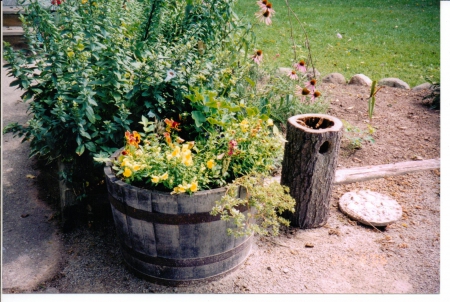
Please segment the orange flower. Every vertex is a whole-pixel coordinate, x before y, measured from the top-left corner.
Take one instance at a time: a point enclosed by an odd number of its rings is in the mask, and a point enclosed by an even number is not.
[[[132,134],[130,131],[126,131],[125,133],[125,137],[127,141],[127,144],[131,145],[137,148],[139,143],[140,143],[141,137],[138,132],[135,131],[134,130]]]
[[[173,119],[169,119],[167,118],[163,121],[166,123],[167,127],[166,126],[166,131],[170,133],[172,129],[177,130],[175,131],[180,131],[181,129],[179,127],[180,123],[178,122],[173,121]]]

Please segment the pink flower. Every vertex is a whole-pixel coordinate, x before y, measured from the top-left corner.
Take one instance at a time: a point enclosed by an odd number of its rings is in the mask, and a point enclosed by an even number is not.
[[[262,12],[265,12],[267,9],[273,16],[275,13],[275,12],[272,7],[272,3],[268,2],[270,1],[262,0],[264,1],[257,1],[257,4],[260,8]]]
[[[260,22],[264,22],[266,25],[270,25],[272,23],[271,19],[272,15],[271,11],[268,9],[267,9],[264,11],[262,10],[256,13],[255,14],[255,15]]]
[[[321,96],[321,93],[319,91],[315,91],[313,94],[312,92],[311,101],[315,101],[315,99]]]
[[[265,8],[268,2],[267,0],[261,0],[263,1],[258,1],[256,2],[257,4],[261,9]]]
[[[294,68],[303,73],[307,72],[306,71],[306,65],[304,61],[302,60],[301,59],[298,63],[294,64]]]
[[[251,58],[255,63],[259,65],[262,62],[263,56],[262,50],[256,50],[254,54],[251,57]]]
[[[303,103],[304,101],[305,103],[306,96],[310,94],[311,92],[307,87],[303,88],[297,85],[295,95],[299,97]]]
[[[289,78],[293,80],[297,80],[298,78],[297,74],[296,74],[295,70],[292,70],[288,72],[287,75],[288,77],[289,75]]]
[[[308,82],[306,82],[304,83],[306,87],[307,88],[313,92],[315,91],[316,80],[314,79],[312,79]]]
[[[234,150],[238,149],[237,148],[238,143],[237,142],[236,140],[231,140],[229,143],[229,148],[228,155],[232,155]]]

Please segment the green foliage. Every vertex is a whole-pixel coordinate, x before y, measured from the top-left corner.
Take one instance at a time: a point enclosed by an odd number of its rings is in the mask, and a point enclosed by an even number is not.
[[[289,188],[282,186],[278,182],[273,182],[269,184],[264,184],[264,175],[250,174],[237,179],[227,187],[227,192],[223,198],[218,202],[211,212],[212,215],[221,215],[221,219],[227,221],[232,221],[237,227],[228,229],[228,233],[237,237],[250,235],[254,233],[277,236],[281,225],[289,226],[289,221],[281,216],[285,211],[295,212],[295,201],[289,194]],[[250,210],[247,216],[236,208],[243,205],[245,208]],[[236,197],[239,190],[245,190],[245,198]]]
[[[430,108],[439,110],[440,108],[440,83],[436,82],[434,82],[429,78],[427,78],[427,82],[431,84],[430,88],[431,92],[425,96],[423,98],[426,104],[427,104],[431,107]]]
[[[383,87],[378,87],[377,89],[377,81],[373,81],[372,84],[368,102],[368,114],[370,122],[371,124],[375,105],[376,99],[375,97],[377,93]]]
[[[94,154],[101,151],[112,152],[123,139],[123,130],[129,126],[132,120],[125,95],[132,87],[133,61],[130,42],[139,32],[139,25],[133,18],[140,15],[137,3],[125,11],[122,7],[122,1],[97,1],[95,5],[68,0],[58,7],[57,11],[53,12],[43,7],[36,1],[31,1],[23,18],[24,29],[30,52],[14,51],[9,47],[5,47],[5,58],[8,62],[9,74],[17,78],[11,85],[24,90],[23,101],[28,102],[31,117],[27,124],[16,127],[15,132],[31,142],[31,156],[38,155],[51,161],[57,158],[70,162],[85,153]]]
[[[269,115],[275,121],[279,124],[285,124],[289,117],[300,114],[315,113],[322,113],[326,112],[329,106],[329,102],[323,97],[313,100],[308,96],[304,99],[298,95],[299,87],[303,86],[307,79],[304,74],[299,74],[299,79],[295,80],[291,79],[285,74],[275,69],[270,71],[260,70],[256,78],[259,79],[260,84],[256,92],[259,95],[254,100],[253,106],[257,107],[262,112]]]
[[[29,51],[15,51],[5,43],[5,56],[9,73],[17,79],[10,84],[24,90],[22,100],[29,103],[30,120],[24,125],[15,124],[6,127],[3,131],[12,131],[31,143],[31,156],[37,155],[49,161],[57,159],[77,165],[81,156],[94,157],[105,157],[124,144],[124,130],[137,128],[142,115],[160,119],[171,118],[183,124],[183,138],[190,140],[220,128],[225,119],[259,113],[252,108],[246,108],[249,83],[247,74],[251,66],[247,52],[253,40],[250,26],[241,25],[232,10],[233,1],[193,1],[171,0],[166,1],[148,0],[110,0],[86,1],[68,0],[57,6],[43,7],[39,1],[31,0],[22,18]],[[216,99],[230,108],[229,113],[221,115],[221,120],[217,120],[216,109],[200,102],[192,102],[189,95],[196,92],[216,95]],[[93,172],[92,167],[84,172],[86,177]],[[102,174],[98,166],[97,173]]]
[[[362,130],[357,127],[352,125],[348,121],[342,120],[344,127],[344,131],[343,142],[348,144],[345,146],[350,150],[355,150],[363,148],[364,142],[374,143],[375,141],[372,135],[375,131],[375,130],[369,123],[366,130]]]

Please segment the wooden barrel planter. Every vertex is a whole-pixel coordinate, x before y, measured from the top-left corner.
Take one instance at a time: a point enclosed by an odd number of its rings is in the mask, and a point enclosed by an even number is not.
[[[209,214],[212,208],[225,192],[225,188],[221,188],[197,192],[191,195],[185,194],[172,195],[167,192],[142,189],[125,183],[116,177],[110,163],[104,168],[108,194],[117,233],[125,263],[136,274],[150,281],[172,286],[183,285],[215,280],[223,276],[237,268],[245,261],[251,250],[252,237],[236,238],[227,234],[227,228],[233,228],[232,223],[220,220],[220,216],[213,216]],[[114,158],[119,154],[120,150],[113,155]],[[240,209],[244,214],[246,209]]]

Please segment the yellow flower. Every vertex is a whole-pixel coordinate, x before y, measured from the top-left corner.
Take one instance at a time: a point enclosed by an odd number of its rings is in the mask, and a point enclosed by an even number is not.
[[[248,122],[247,120],[243,120],[240,124],[241,130],[242,132],[246,132],[249,125],[248,126]]]
[[[168,173],[167,172],[163,174],[160,178],[162,180],[167,180],[168,178]]]
[[[126,177],[130,177],[132,175],[132,171],[127,167],[126,167],[123,173],[124,176]]]
[[[81,3],[83,4],[85,4],[89,1],[87,0],[82,0]]]
[[[198,186],[197,182],[193,182],[190,186],[190,191],[192,192],[196,192],[198,190]]]
[[[272,119],[268,119],[267,122],[268,126],[273,126],[273,120]]]
[[[172,157],[178,157],[180,153],[180,147],[178,146],[177,145],[172,153]]]
[[[211,169],[215,166],[214,159],[213,161],[212,159],[207,162],[207,166],[210,170]]]
[[[178,194],[179,193],[184,193],[186,190],[183,185],[179,185],[179,186],[175,188]]]
[[[124,166],[129,164],[129,159],[127,158],[123,158],[123,160],[121,164],[121,166]]]
[[[138,171],[140,168],[140,166],[138,165],[134,165],[133,168],[134,171]]]
[[[154,183],[158,183],[160,180],[161,179],[157,176],[152,176],[151,182],[152,181]]]
[[[190,151],[188,150],[189,152],[185,152],[187,153],[183,154],[182,163],[187,166],[189,166],[193,165],[193,162],[192,157]]]

